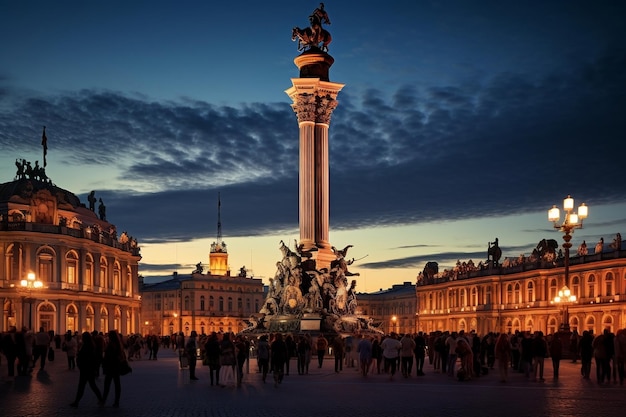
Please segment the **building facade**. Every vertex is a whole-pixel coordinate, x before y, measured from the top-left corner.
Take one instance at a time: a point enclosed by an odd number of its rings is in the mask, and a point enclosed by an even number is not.
[[[162,282],[150,284],[142,282],[140,290],[142,298],[142,334],[170,335],[182,332],[187,336],[194,330],[199,334],[208,334],[212,332],[232,332],[237,333],[248,327],[248,320],[251,315],[260,311],[265,297],[264,286],[260,278],[248,277],[245,267],[241,267],[237,276],[231,276],[228,260],[228,252],[226,243],[222,241],[220,213],[220,203],[218,198],[217,240],[211,244],[209,255],[209,273],[203,274],[203,267],[200,262],[190,275],[182,276],[175,272],[171,279]]]
[[[570,257],[569,278],[566,281],[563,257],[551,262],[542,261],[524,262],[514,266],[505,267],[501,266],[467,271],[463,273],[438,276],[431,280],[425,280],[423,274],[418,280],[416,288],[418,311],[418,329],[423,332],[473,330],[480,334],[489,332],[542,331],[546,334],[558,332],[566,322],[572,331],[592,330],[595,335],[607,328],[614,332],[626,326],[626,251],[621,250],[621,245],[617,248],[608,248],[596,254]],[[575,302],[557,303],[553,300],[566,284],[576,298]]]
[[[403,284],[397,284],[386,290],[382,290],[372,293],[361,293],[357,294],[357,314],[360,315],[371,317],[374,324],[381,330],[386,333],[395,332],[399,334],[411,334],[417,332],[417,300],[415,296],[415,285],[405,281]]]
[[[15,180],[0,185],[0,298],[3,307],[0,311],[0,331],[7,331],[11,326],[50,330],[58,333],[116,329],[124,335],[138,330],[140,309],[138,263],[141,258],[137,242],[125,232],[118,236],[116,226],[106,221],[105,206],[100,199],[100,215],[95,214],[95,196],[92,191],[88,208],[73,194],[52,184],[43,171],[23,170],[26,161],[16,161],[16,166],[22,164]]]

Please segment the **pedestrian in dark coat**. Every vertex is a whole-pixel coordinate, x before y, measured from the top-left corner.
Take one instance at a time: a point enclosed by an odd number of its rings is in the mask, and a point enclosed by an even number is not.
[[[285,363],[288,359],[288,349],[286,343],[285,343],[281,334],[277,333],[274,340],[271,345],[270,352],[271,350],[271,365],[275,383],[275,387],[278,387],[278,384],[282,383],[283,378],[284,374],[284,369]]]
[[[102,395],[95,381],[96,375],[96,370],[99,365],[96,355],[97,355],[95,344],[90,333],[85,331],[82,335],[82,343],[76,357],[79,370],[79,381],[75,400],[70,405],[76,408],[84,393],[87,383],[96,396],[100,405],[104,403]]]
[[[122,363],[127,360],[122,344],[121,337],[115,329],[108,332],[108,342],[104,352],[103,362],[102,363],[103,369],[105,376],[104,385],[103,404],[106,400],[110,389],[111,382],[114,382],[114,394],[115,394],[113,406],[118,408],[121,394],[121,386],[120,375]]]

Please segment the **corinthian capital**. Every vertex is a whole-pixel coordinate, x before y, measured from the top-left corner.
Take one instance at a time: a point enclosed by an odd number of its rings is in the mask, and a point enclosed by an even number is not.
[[[317,123],[330,124],[331,115],[334,110],[337,106],[338,102],[329,94],[325,95],[318,95],[316,98],[317,103],[316,110],[316,117],[315,122]]]
[[[294,101],[292,108],[296,114],[299,123],[310,121],[308,122],[316,122],[316,109],[317,105],[316,100],[316,96],[313,94],[302,93],[294,96],[292,98]]]

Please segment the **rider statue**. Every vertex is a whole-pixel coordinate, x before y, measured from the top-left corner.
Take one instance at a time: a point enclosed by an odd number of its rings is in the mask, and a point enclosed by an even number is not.
[[[319,48],[324,51],[328,51],[328,44],[331,42],[332,38],[329,32],[322,27],[322,24],[326,24],[330,25],[330,20],[327,13],[324,8],[324,3],[320,3],[319,7],[315,9],[309,17],[310,27],[301,29],[298,27],[293,28],[292,35],[292,40],[298,39],[298,50],[314,48]]]

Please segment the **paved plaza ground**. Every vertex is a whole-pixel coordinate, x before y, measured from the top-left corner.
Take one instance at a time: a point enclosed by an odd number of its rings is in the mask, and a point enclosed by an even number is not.
[[[432,366],[426,365],[425,376],[404,378],[398,373],[391,382],[386,374],[374,375],[364,378],[353,368],[344,368],[340,374],[334,373],[334,359],[327,357],[322,368],[318,368],[314,357],[309,375],[298,375],[295,358],[291,363],[290,375],[276,389],[270,379],[263,385],[253,358],[241,388],[211,386],[207,367],[198,367],[198,381],[188,381],[188,372],[179,370],[177,355],[169,349],[161,349],[158,361],[132,361],[133,373],[122,378],[122,395],[119,408],[112,408],[112,392],[105,407],[98,407],[95,397],[88,387],[78,409],[69,407],[75,396],[79,370],[68,371],[65,353],[57,351],[55,361],[46,365],[46,372],[8,379],[6,361],[3,357],[0,372],[0,417],[32,416],[213,416],[222,417],[261,416],[265,417],[336,416],[346,417],[459,416],[465,417],[480,416],[624,416],[626,412],[626,387],[615,384],[598,385],[594,380],[583,380],[580,375],[580,365],[565,360],[561,362],[561,375],[558,382],[553,382],[551,361],[546,359],[545,382],[533,382],[516,372],[510,373],[508,382],[502,384],[496,370],[471,381],[461,382],[433,371]],[[102,390],[103,376],[97,380]]]

